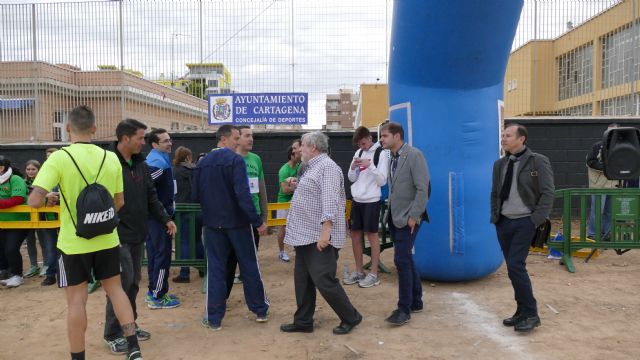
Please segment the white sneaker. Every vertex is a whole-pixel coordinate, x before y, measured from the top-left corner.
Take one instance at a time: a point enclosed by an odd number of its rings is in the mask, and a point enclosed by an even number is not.
[[[357,283],[365,278],[365,275],[356,271],[350,273],[345,275],[343,279],[343,284],[347,285],[351,285]]]
[[[46,276],[46,271],[47,273],[48,266],[43,266],[41,269],[39,276],[42,277]]]
[[[242,280],[240,276],[240,274],[235,274],[235,276],[233,282],[235,284],[242,284],[243,281]]]
[[[279,258],[281,261],[288,262],[291,260],[285,251],[280,251],[279,256]]]
[[[5,284],[8,288],[12,288],[17,287],[23,284],[23,277],[21,276],[15,275],[8,279]]]
[[[367,288],[379,285],[381,283],[380,282],[379,278],[375,275],[371,273],[368,273],[365,278],[359,281],[359,287],[363,288]]]

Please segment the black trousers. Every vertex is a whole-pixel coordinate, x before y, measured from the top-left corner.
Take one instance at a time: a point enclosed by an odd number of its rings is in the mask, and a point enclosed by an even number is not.
[[[294,273],[294,280],[297,309],[294,315],[294,324],[304,327],[313,327],[313,320],[316,304],[316,288],[338,316],[343,323],[352,324],[357,321],[359,314],[350,301],[336,276],[338,254],[339,250],[329,245],[322,252],[317,249],[317,245],[315,243],[308,245],[295,247],[296,255]]]
[[[535,233],[536,228],[529,217],[517,219],[511,219],[501,216],[499,221],[496,224],[497,235],[507,267],[509,277],[511,281],[517,306],[517,310],[524,315],[531,316],[537,315],[537,303],[534,297],[531,282],[526,267],[526,259],[528,255],[530,245]]]
[[[119,247],[120,253],[121,271],[120,275],[123,289],[129,299],[134,315],[134,320],[137,319],[136,302],[136,298],[139,291],[139,285],[141,278],[141,263],[144,243],[134,244],[136,245],[124,243]],[[121,325],[117,319],[110,299],[107,297],[106,311],[104,333],[104,339],[111,340],[123,336]]]

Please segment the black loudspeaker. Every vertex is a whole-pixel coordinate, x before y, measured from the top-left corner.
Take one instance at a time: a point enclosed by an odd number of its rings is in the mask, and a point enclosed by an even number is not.
[[[604,173],[607,178],[611,180],[632,180],[640,178],[640,130],[632,127],[620,127],[607,130],[604,134],[603,138],[602,159],[604,167]]]

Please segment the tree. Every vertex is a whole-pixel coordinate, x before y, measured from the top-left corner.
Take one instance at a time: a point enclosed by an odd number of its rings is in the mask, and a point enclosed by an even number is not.
[[[205,91],[207,87],[207,85],[204,80],[193,80],[188,83],[186,90],[186,94],[187,93],[193,96],[201,98],[206,100],[207,98]]]

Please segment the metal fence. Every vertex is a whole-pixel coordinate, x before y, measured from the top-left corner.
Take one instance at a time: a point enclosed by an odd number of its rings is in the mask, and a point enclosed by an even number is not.
[[[63,125],[69,109],[83,102],[93,107],[102,125],[98,130],[98,139],[111,137],[116,122],[126,117],[136,117],[151,126],[169,127],[173,130],[207,130],[206,93],[247,92],[309,92],[309,127],[320,128],[325,121],[326,94],[338,94],[340,89],[353,92],[354,110],[357,106],[357,91],[361,83],[386,83],[392,0],[235,0],[180,0],[124,1],[0,5],[0,137],[3,141],[64,140]]]
[[[79,104],[89,104],[100,119],[97,138],[111,138],[116,122],[127,117],[138,118],[153,127],[165,127],[175,131],[208,129],[206,94],[232,92],[305,92],[309,94],[309,127],[320,128],[327,117],[327,95],[338,93],[340,89],[353,92],[348,109],[357,109],[360,83],[387,83],[393,0],[124,0],[120,1],[0,5],[0,142],[66,141],[64,126],[69,109]],[[507,117],[545,115],[638,115],[640,108],[638,97],[640,66],[640,0],[525,0],[524,6],[505,78],[505,113]]]
[[[640,68],[640,0],[538,0],[525,2],[505,78],[505,113],[506,117],[523,116],[638,116],[640,112],[639,92]]]

